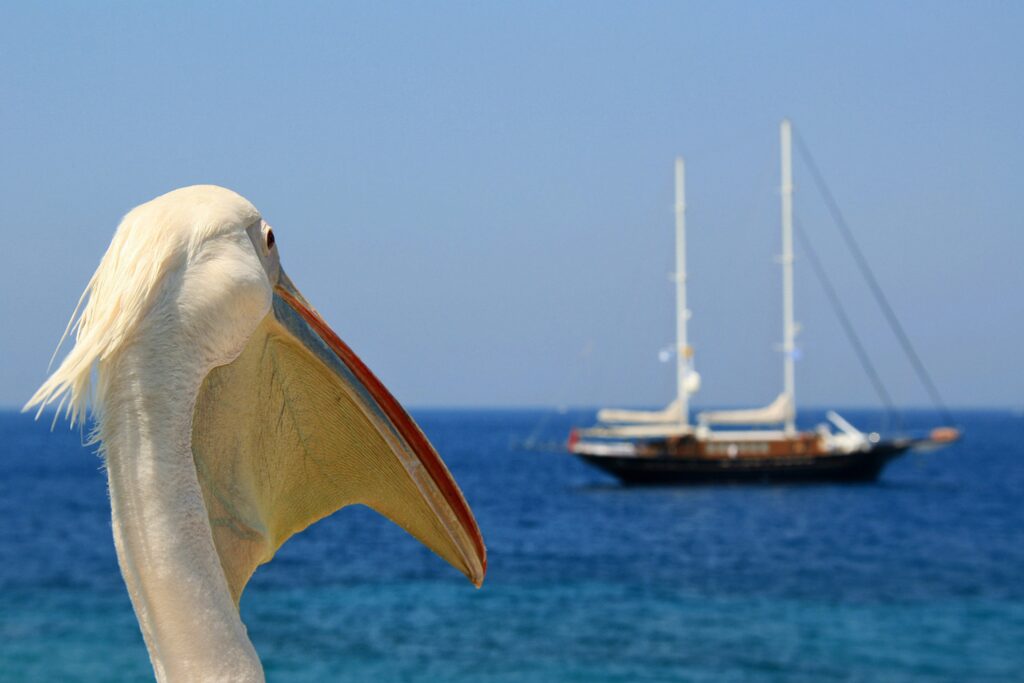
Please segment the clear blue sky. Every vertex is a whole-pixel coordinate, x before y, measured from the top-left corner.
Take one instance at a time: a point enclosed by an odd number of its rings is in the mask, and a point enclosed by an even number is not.
[[[1024,188],[1024,3],[333,3],[5,3],[0,12],[0,231],[4,246],[0,405],[20,405],[44,377],[50,351],[122,214],[135,205],[176,187],[200,182],[226,185],[251,199],[275,227],[285,266],[305,293],[403,401],[415,406],[660,404],[671,398],[673,378],[656,354],[673,336],[671,172],[676,153],[688,159],[692,336],[704,382],[700,404],[743,404],[769,401],[780,389],[779,322],[777,124],[787,115],[815,152],[890,297],[950,405],[1022,407],[1024,299],[1022,192]],[[797,263],[797,315],[804,327],[797,385],[801,403],[820,405],[873,404],[874,397],[804,259]],[[797,212],[824,254],[898,402],[924,405],[926,398],[852,268],[803,166],[796,165]]]

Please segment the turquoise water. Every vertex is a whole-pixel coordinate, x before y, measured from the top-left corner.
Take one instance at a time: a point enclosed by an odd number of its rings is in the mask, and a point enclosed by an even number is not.
[[[593,413],[554,415],[525,411],[419,411],[416,416],[460,482],[484,532],[490,555],[490,574],[480,591],[396,528],[363,508],[345,510],[288,543],[273,563],[260,569],[243,597],[242,614],[271,681],[543,682],[554,681],[1013,681],[1024,671],[1024,418],[1001,412],[962,413],[966,441],[939,453],[909,456],[891,465],[877,484],[625,489],[569,457],[524,449],[524,441],[552,442],[564,438],[570,424],[587,422]],[[104,480],[98,459],[80,446],[78,432],[55,431],[12,412],[0,417],[0,681],[136,681],[151,677],[148,659],[115,563]],[[849,411],[843,415],[865,428],[879,423],[877,414]],[[928,425],[932,416],[918,412],[908,420]]]

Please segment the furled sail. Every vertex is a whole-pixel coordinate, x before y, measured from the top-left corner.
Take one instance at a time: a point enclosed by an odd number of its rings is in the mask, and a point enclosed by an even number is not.
[[[698,414],[698,423],[705,426],[714,424],[725,425],[749,425],[782,423],[792,418],[794,413],[792,402],[789,395],[783,391],[771,404],[760,408],[724,411],[706,411]]]
[[[644,424],[669,423],[678,423],[682,421],[681,402],[677,399],[664,409],[659,411],[645,411],[610,409],[603,409],[598,412],[597,419],[604,423],[621,423]]]

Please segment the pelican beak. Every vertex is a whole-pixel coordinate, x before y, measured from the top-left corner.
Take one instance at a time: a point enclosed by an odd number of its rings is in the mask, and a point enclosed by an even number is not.
[[[237,602],[255,569],[272,558],[288,538],[347,505],[364,504],[389,518],[480,586],[486,571],[486,550],[475,519],[453,478],[418,426],[369,369],[333,331],[282,271],[273,293],[273,305],[234,362],[214,368],[205,379],[197,397],[193,416],[192,451],[216,548],[231,592]]]
[[[355,458],[339,463],[342,475],[357,478],[365,484],[358,502],[372,507],[397,523],[464,574],[478,587],[482,584],[486,570],[486,551],[477,523],[459,488],[441,459],[414,421],[385,387],[351,349],[335,334],[282,270],[274,291],[272,315],[285,331],[328,371],[347,400],[329,400],[317,407],[321,423],[335,419],[343,432],[354,422],[371,424],[380,438],[364,438]]]

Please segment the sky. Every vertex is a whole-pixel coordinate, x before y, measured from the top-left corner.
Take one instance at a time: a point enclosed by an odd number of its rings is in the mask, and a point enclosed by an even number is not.
[[[674,369],[657,355],[674,337],[672,170],[677,153],[687,164],[690,335],[704,387],[692,402],[713,405],[765,404],[781,390],[781,276],[779,271],[778,124],[788,116],[820,165],[886,292],[948,404],[965,407],[1024,407],[1024,366],[1019,349],[1024,333],[1024,181],[1024,4],[1007,2],[661,3],[206,3],[4,3],[0,11],[0,228],[6,258],[0,272],[0,406],[20,406],[45,377],[50,353],[121,217],[134,206],[176,187],[209,182],[232,188],[252,201],[274,227],[284,266],[307,297],[403,402],[414,407],[657,406],[674,395]],[[797,158],[795,214],[814,241],[894,399],[903,406],[929,402],[847,254],[803,163]],[[797,250],[796,314],[801,326],[796,399],[807,406],[872,406],[878,402],[807,262]]]

